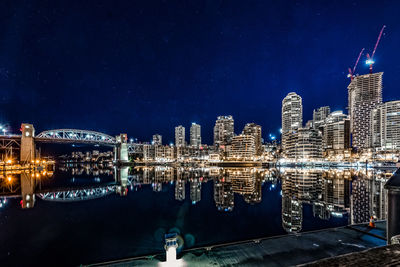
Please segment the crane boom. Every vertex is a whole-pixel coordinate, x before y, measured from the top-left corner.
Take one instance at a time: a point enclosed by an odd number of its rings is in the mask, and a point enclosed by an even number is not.
[[[376,43],[372,54],[371,57],[373,59],[375,53],[378,45],[380,41],[381,37],[386,26],[384,24],[380,32]]]
[[[378,45],[382,36],[384,30],[386,26],[384,24],[378,36],[378,38],[375,45],[374,49],[371,55],[371,57],[367,52],[367,57],[366,64],[369,65],[369,69],[371,75],[372,73],[372,67],[374,63],[375,63],[373,58],[376,51]]]
[[[362,54],[365,49],[363,47],[362,50],[361,50],[357,59],[353,68],[353,71],[352,72],[354,76],[355,71],[359,61]]]

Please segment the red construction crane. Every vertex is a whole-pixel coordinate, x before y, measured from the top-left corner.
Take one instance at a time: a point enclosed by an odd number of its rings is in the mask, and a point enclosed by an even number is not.
[[[378,45],[380,41],[381,37],[386,26],[384,24],[380,32],[376,43],[373,51],[371,55],[371,57],[367,52],[367,57],[366,64],[369,65],[369,69],[371,74],[372,74],[372,65],[375,63],[373,59]]]
[[[361,56],[362,55],[364,50],[365,50],[363,47],[359,54],[354,66],[353,69],[349,68],[348,71],[349,69],[349,73],[347,77],[348,77],[352,80],[353,80],[355,73],[355,71]]]

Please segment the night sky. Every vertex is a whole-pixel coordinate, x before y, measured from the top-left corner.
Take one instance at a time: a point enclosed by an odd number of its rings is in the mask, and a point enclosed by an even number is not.
[[[162,134],[165,142],[173,141],[174,127],[182,123],[187,129],[187,137],[191,121],[202,125],[203,142],[212,143],[212,128],[218,115],[233,115],[235,122],[235,132],[239,134],[246,122],[255,122],[262,125],[264,139],[271,132],[277,133],[280,127],[281,101],[288,92],[295,91],[303,97],[304,121],[311,118],[313,109],[328,104],[332,110],[345,109],[347,102],[347,69],[353,65],[361,48],[365,47],[367,52],[371,52],[383,24],[387,26],[375,56],[374,71],[384,71],[384,101],[400,99],[400,28],[400,1],[149,1],[2,1],[0,6],[0,122],[8,124],[11,131],[17,132],[21,122],[33,123],[38,131],[60,128],[90,129],[112,134],[123,132],[142,141],[149,141],[154,133]],[[357,73],[366,74],[365,55],[359,65]]]

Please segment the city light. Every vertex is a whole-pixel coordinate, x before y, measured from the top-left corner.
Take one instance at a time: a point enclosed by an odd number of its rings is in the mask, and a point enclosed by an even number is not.
[[[376,62],[372,59],[367,59],[366,62],[367,65],[370,65],[375,63]]]

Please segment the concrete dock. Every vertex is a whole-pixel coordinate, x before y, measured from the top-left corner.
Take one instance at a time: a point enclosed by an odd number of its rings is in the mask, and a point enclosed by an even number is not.
[[[290,266],[309,263],[328,258],[346,254],[364,251],[372,248],[381,247],[386,245],[386,222],[378,222],[375,228],[371,229],[366,224],[362,225],[356,225],[297,234],[251,240],[228,244],[217,245],[187,250],[180,252],[177,257],[181,259],[180,263],[184,266]],[[165,261],[165,254],[147,256],[88,265],[89,266],[158,266],[161,262]]]

